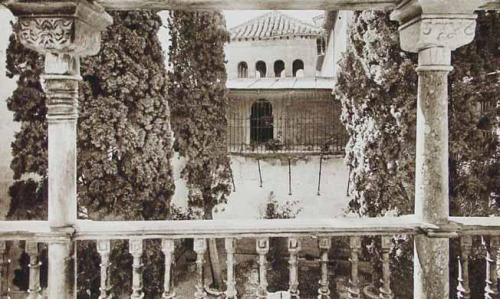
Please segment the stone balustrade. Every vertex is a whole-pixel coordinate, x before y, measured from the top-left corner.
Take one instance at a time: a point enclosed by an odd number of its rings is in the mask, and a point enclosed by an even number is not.
[[[317,297],[321,299],[338,298],[339,294],[330,290],[331,280],[342,273],[336,273],[332,277],[329,265],[333,256],[333,249],[339,246],[339,238],[348,239],[350,269],[348,286],[347,295],[349,299],[366,298],[363,281],[360,277],[360,258],[362,254],[364,236],[380,240],[381,263],[380,284],[376,297],[386,299],[395,298],[391,285],[391,272],[389,254],[393,247],[393,235],[434,235],[441,236],[444,232],[442,228],[424,223],[418,223],[413,216],[397,217],[324,219],[320,220],[282,219],[271,220],[143,221],[115,221],[109,222],[78,220],[72,231],[65,235],[75,241],[94,241],[99,256],[100,278],[99,298],[109,298],[113,296],[110,281],[110,254],[114,240],[124,240],[128,242],[129,253],[133,259],[131,267],[132,285],[130,291],[130,298],[144,298],[144,285],[149,282],[143,280],[144,240],[156,239],[164,256],[164,276],[157,278],[163,281],[162,299],[176,298],[176,292],[174,264],[174,257],[181,241],[187,239],[193,239],[193,250],[196,254],[195,287],[192,291],[193,298],[208,298],[206,277],[207,243],[209,239],[217,239],[224,243],[226,268],[224,298],[241,298],[237,291],[236,282],[237,249],[242,239],[252,239],[255,243],[255,260],[258,267],[258,285],[255,290],[255,298],[270,298],[268,279],[270,246],[270,238],[285,239],[287,246],[287,258],[289,262],[289,288],[286,293],[292,298],[300,298],[301,277],[298,270],[302,260],[302,243],[316,243],[318,255],[316,269],[319,280],[315,286],[309,286],[317,289]],[[458,259],[457,298],[470,298],[470,284],[484,280],[484,298],[499,298],[497,281],[500,273],[500,217],[481,218],[449,217],[456,229],[450,234],[449,226],[445,228],[451,238],[456,237],[460,242],[460,253]],[[53,242],[63,237],[60,232],[51,232],[48,223],[36,220],[37,226],[28,225],[32,221],[0,221],[0,298],[7,298],[9,291],[7,287],[12,278],[7,270],[10,240],[24,240],[24,251],[29,258],[29,286],[25,297],[32,299],[44,298],[40,280],[41,260],[39,254],[41,244]],[[473,239],[481,241],[486,271],[484,277],[471,277],[468,272]]]

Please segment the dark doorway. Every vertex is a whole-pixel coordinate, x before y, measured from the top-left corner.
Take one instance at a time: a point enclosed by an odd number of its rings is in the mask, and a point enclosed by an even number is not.
[[[273,119],[272,106],[270,102],[266,100],[261,99],[254,103],[251,108],[250,127],[250,135],[251,143],[263,143],[273,139]]]

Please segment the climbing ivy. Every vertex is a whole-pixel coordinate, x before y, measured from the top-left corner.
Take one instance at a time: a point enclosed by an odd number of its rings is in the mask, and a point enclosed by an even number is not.
[[[197,218],[211,218],[213,208],[220,203],[225,203],[230,192],[230,165],[227,148],[227,124],[226,115],[228,104],[227,92],[225,84],[227,79],[224,62],[224,44],[229,41],[229,34],[225,27],[224,16],[219,12],[205,12],[171,11],[169,22],[171,45],[169,49],[169,60],[172,70],[169,74],[169,98],[172,115],[171,123],[175,138],[174,148],[180,155],[186,159],[186,164],[182,171],[182,177],[186,180],[189,190],[189,206]]]

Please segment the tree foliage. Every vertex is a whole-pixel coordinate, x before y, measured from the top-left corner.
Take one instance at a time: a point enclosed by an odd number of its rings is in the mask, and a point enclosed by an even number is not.
[[[168,216],[170,200],[174,188],[170,163],[171,152],[169,120],[170,116],[167,98],[167,77],[161,45],[157,35],[162,22],[157,13],[149,12],[113,12],[114,22],[102,35],[102,48],[98,55],[84,59],[82,63],[82,75],[84,81],[81,87],[82,96],[78,134],[79,162],[78,166],[79,178],[79,187],[78,191],[80,203],[88,209],[90,215],[101,219],[114,215],[127,219],[164,219]]]
[[[351,210],[362,215],[376,216],[395,210],[399,213],[410,213],[413,208],[413,187],[414,173],[417,76],[414,71],[416,56],[400,50],[397,29],[397,24],[390,22],[386,13],[365,11],[356,13],[349,37],[350,45],[341,63],[342,70],[338,78],[337,91],[342,103],[342,120],[348,131],[350,139],[346,147],[346,160],[351,170],[350,178]]]
[[[450,76],[451,93],[449,102],[450,150],[450,189],[451,211],[452,215],[477,216],[483,216],[500,213],[500,160],[498,159],[499,147],[497,135],[499,126],[498,96],[500,92],[500,37],[498,33],[500,29],[500,13],[492,11],[479,12],[475,39],[472,43],[456,50],[452,56],[453,70]]]
[[[17,76],[17,87],[7,101],[7,106],[14,116],[14,121],[21,123],[20,130],[15,135],[15,141],[11,144],[13,157],[11,164],[15,181],[9,189],[9,194],[11,198],[11,202],[7,216],[12,219],[45,219],[47,215],[47,134],[45,96],[40,83],[40,76],[43,69],[43,61],[37,53],[22,46],[15,35],[11,35],[7,50],[6,75],[11,78]],[[32,177],[26,177],[25,174],[32,174]]]
[[[224,43],[229,42],[229,34],[225,27],[225,22],[221,12],[205,12],[171,11],[169,25],[171,40],[171,45],[169,51],[169,62],[173,70],[169,73],[169,96],[172,113],[171,123],[175,138],[174,149],[187,160],[181,174],[186,181],[189,189],[189,204],[197,217],[212,218],[212,209],[218,204],[225,203],[230,192],[230,171],[226,137],[227,124],[226,115],[228,104],[226,85],[226,74],[224,62]]]

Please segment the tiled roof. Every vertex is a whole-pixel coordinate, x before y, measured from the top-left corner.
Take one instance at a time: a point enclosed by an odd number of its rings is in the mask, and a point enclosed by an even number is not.
[[[271,90],[296,89],[320,89],[333,90],[335,83],[333,78],[318,77],[312,78],[261,78],[255,79],[249,78],[227,80],[226,87],[231,90],[266,90],[273,89]]]
[[[278,11],[273,11],[248,21],[229,30],[231,35],[231,40],[258,40],[275,39],[295,37],[316,37],[322,33],[322,28],[316,26],[302,21],[285,14]]]

